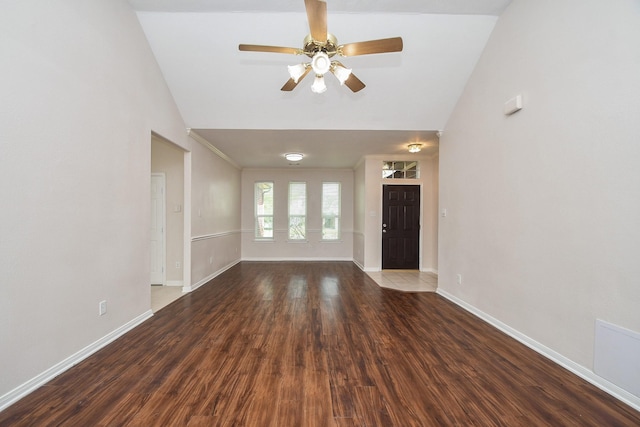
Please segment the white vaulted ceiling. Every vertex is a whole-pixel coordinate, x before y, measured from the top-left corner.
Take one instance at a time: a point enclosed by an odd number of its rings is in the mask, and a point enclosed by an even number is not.
[[[404,42],[403,52],[340,58],[368,86],[355,94],[330,75],[326,77],[327,91],[319,95],[311,92],[312,76],[308,76],[291,93],[279,90],[288,79],[287,65],[293,65],[309,58],[285,54],[238,51],[239,43],[271,45],[299,48],[309,31],[303,0],[258,1],[254,0],[128,0],[135,10],[166,80],[187,125],[243,167],[278,167],[287,165],[279,155],[294,148],[315,159],[314,167],[345,167],[345,161],[337,162],[328,149],[340,147],[350,160],[367,154],[390,154],[399,152],[410,142],[420,140],[437,149],[435,131],[443,129],[483,49],[499,15],[511,0],[437,0],[365,1],[331,0],[327,1],[328,29],[342,43],[401,36]],[[332,142],[318,145],[318,139]],[[274,156],[263,155],[267,148]],[[356,164],[349,160],[347,168]]]

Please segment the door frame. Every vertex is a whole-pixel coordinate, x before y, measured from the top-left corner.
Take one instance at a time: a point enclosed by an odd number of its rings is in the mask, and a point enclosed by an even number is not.
[[[161,178],[162,182],[162,192],[161,205],[162,217],[161,226],[163,231],[162,234],[162,242],[160,246],[161,256],[159,257],[161,260],[161,270],[162,268],[161,277],[162,277],[160,285],[165,286],[166,284],[166,232],[167,234],[166,225],[166,174],[163,172],[155,172],[151,174],[150,181],[154,178]],[[151,283],[151,273],[149,277]],[[154,285],[154,282],[149,284]],[[151,215],[151,209],[150,212]]]
[[[382,229],[384,210],[384,187],[388,185],[414,186],[419,188],[420,204],[420,229],[418,235],[418,271],[422,271],[423,257],[422,258],[423,246],[422,248],[423,241],[424,225],[423,227],[424,217],[424,203],[423,182],[415,183],[417,182],[408,182],[405,180],[396,180],[400,182],[382,182],[380,188],[380,214],[378,227],[379,231],[379,237],[378,241],[380,245],[379,248],[379,271],[383,271],[383,251],[382,244],[383,234]]]

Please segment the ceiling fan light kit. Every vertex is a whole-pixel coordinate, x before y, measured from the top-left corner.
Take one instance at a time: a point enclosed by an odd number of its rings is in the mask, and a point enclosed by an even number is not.
[[[299,81],[300,77],[304,75],[304,74],[307,69],[308,65],[303,63],[304,64],[300,64],[292,66],[288,66],[288,70],[291,78],[296,83]]]
[[[310,63],[303,63],[288,67],[290,78],[282,87],[281,91],[291,91],[313,69],[315,76],[311,89],[314,93],[322,93],[326,91],[324,76],[329,71],[336,76],[341,85],[345,85],[354,92],[358,92],[366,85],[354,75],[351,69],[347,68],[337,60],[331,60],[336,54],[343,57],[402,51],[403,47],[402,38],[398,37],[345,44],[339,46],[335,36],[327,32],[327,2],[322,0],[304,0],[310,29],[310,34],[305,37],[302,49],[276,46],[240,44],[239,51],[266,52],[305,55],[312,59]]]
[[[344,84],[352,73],[352,69],[348,69],[340,65],[336,62],[332,63],[332,71],[339,81],[341,85],[345,85]]]
[[[313,69],[316,74],[322,76],[329,71],[331,66],[331,62],[327,54],[323,51],[319,51],[314,55],[312,60],[311,65]]]
[[[327,88],[322,75],[316,75],[314,82],[311,87],[312,92],[319,94],[325,92]]]

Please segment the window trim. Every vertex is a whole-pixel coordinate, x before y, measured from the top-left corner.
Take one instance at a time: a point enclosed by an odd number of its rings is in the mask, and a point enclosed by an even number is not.
[[[321,241],[328,242],[333,242],[341,240],[342,223],[341,219],[342,207],[342,186],[341,182],[337,181],[322,181],[321,202]],[[325,199],[325,184],[333,184],[337,185],[338,189],[338,211],[337,215],[325,215],[324,209]],[[324,234],[325,226],[325,218],[333,218],[337,220],[337,234],[335,238],[325,238]]]
[[[420,162],[416,160],[383,160],[382,169],[382,180],[398,180],[400,179],[415,180],[420,178]],[[400,164],[402,164],[402,168],[397,168]]]
[[[293,242],[303,242],[307,241],[308,227],[307,228],[308,208],[308,204],[307,181],[289,181],[287,203],[288,212],[287,233],[288,241]],[[292,200],[291,197],[292,193],[291,192],[292,186],[297,184],[304,184],[304,214],[291,214],[292,207],[291,204]],[[302,235],[302,237],[298,238],[292,237],[291,233],[292,227],[292,218],[303,218],[304,228]]]
[[[275,237],[274,214],[275,206],[272,206],[272,210],[271,214],[258,213],[257,193],[259,184],[271,184],[271,192],[273,192],[273,205],[275,205],[275,183],[272,181],[255,181],[254,184],[254,230],[253,232],[254,236],[254,240],[259,241],[273,241]],[[271,218],[271,236],[258,236],[258,229],[260,221],[260,218]]]

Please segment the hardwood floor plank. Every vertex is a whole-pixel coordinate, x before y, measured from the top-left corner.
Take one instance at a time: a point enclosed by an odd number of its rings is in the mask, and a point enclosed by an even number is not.
[[[130,424],[132,419],[138,412],[142,406],[144,406],[149,398],[149,395],[134,393],[127,393],[120,399],[117,402],[111,410],[97,423],[97,427],[104,427],[126,425]]]
[[[331,394],[333,414],[334,418],[353,418],[354,416],[353,401],[350,387],[340,386],[331,386]]]
[[[187,427],[213,427],[222,425],[221,421],[218,417],[204,416],[192,416],[189,420]]]
[[[242,262],[159,312],[143,324],[0,413],[0,426],[58,425],[63,426],[395,426],[640,426],[639,413],[434,293],[407,293],[381,288],[350,262]]]
[[[362,424],[368,426],[388,426],[393,425],[392,421],[387,411],[387,408],[383,402],[383,398],[376,386],[356,386],[351,389],[353,398],[355,418],[361,420]]]
[[[301,400],[288,400],[286,401],[280,401],[278,408],[278,413],[277,418],[279,426],[304,426],[303,420],[304,418],[304,402]]]

